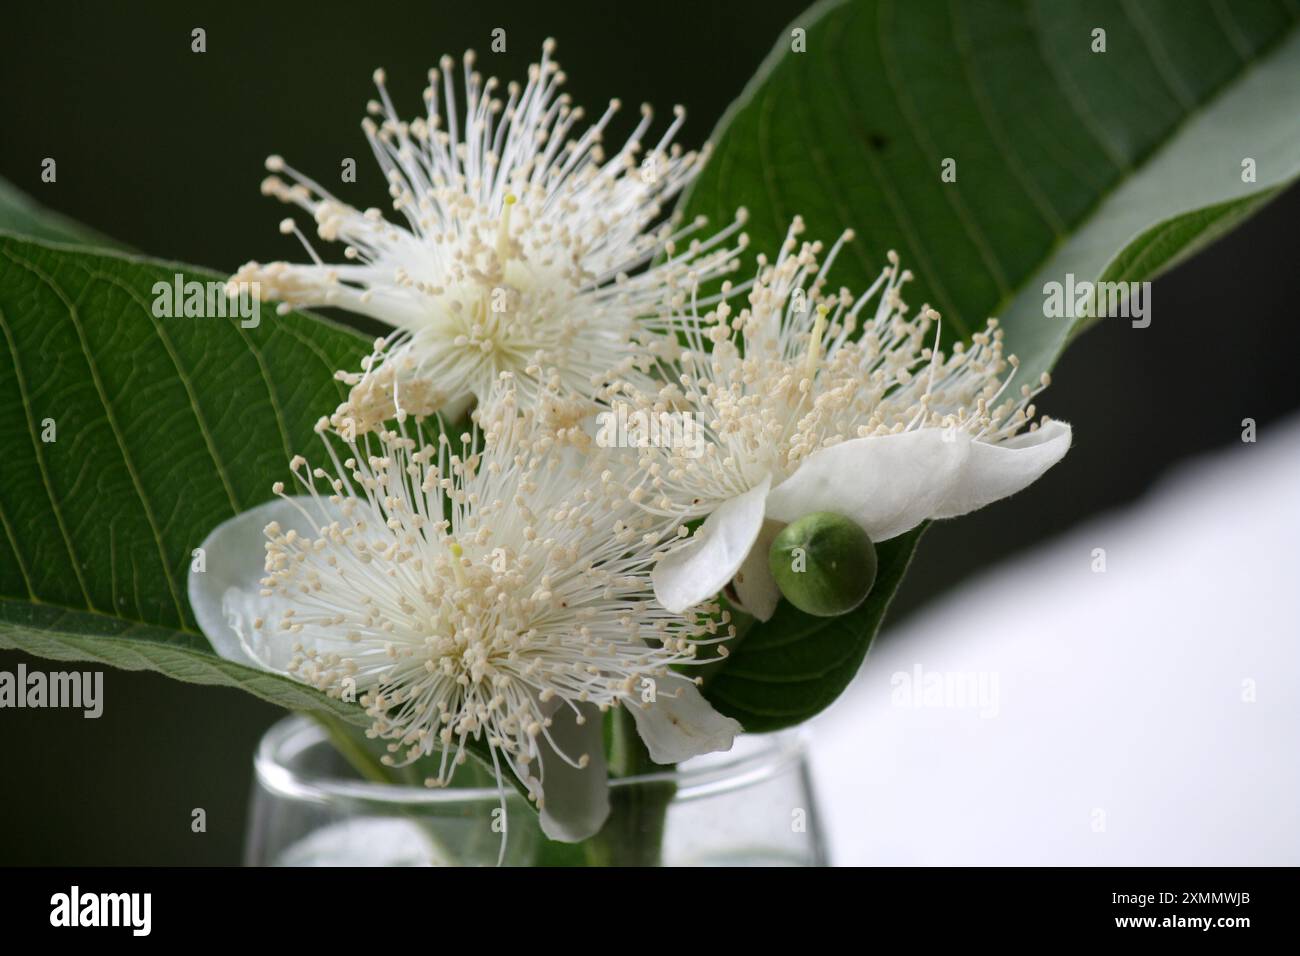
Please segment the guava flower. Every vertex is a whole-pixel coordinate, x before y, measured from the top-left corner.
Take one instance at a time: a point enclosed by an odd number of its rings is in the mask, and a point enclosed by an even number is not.
[[[277,482],[278,498],[222,524],[206,539],[207,571],[190,575],[189,592],[197,619],[220,656],[302,681],[337,698],[359,702],[373,722],[370,734],[389,741],[385,761],[404,766],[428,754],[438,758],[430,787],[449,783],[471,740],[488,744],[500,788],[506,772],[514,773],[540,808],[542,829],[554,840],[577,841],[598,831],[609,810],[601,712],[615,706],[628,707],[653,760],[666,764],[730,746],[740,725],[714,712],[691,679],[673,668],[695,664],[699,647],[726,639],[727,621],[670,613],[654,601],[650,575],[656,548],[670,525],[628,504],[624,485],[596,451],[564,446],[508,393],[496,395],[491,416],[480,411],[481,440],[463,434],[459,452],[444,435],[429,445],[404,432],[372,432],[355,445],[324,435],[328,467],[313,467],[299,455],[289,464],[302,493],[293,497]]]
[[[845,290],[827,292],[827,272],[850,232],[839,239],[819,266],[820,243],[798,243],[803,224],[796,218],[774,264],[760,257],[758,275],[738,315],[726,299],[702,316],[695,308],[672,319],[686,344],[676,363],[658,363],[666,385],[651,392],[626,383],[620,389],[632,408],[648,415],[673,412],[694,417],[693,448],[656,443],[640,449],[642,477],[630,495],[649,512],[686,521],[707,516],[700,527],[661,560],[653,573],[656,595],[669,610],[682,611],[728,587],[735,602],[763,621],[771,616],[781,596],[766,562],[769,545],[784,525],[816,511],[836,512],[854,521],[877,543],[902,534],[926,520],[959,516],[1023,489],[1067,452],[1072,432],[1066,423],[1035,419],[1034,396],[1050,381],[1047,376],[1011,391],[1018,360],[1005,354],[996,319],[967,346],[956,342],[948,355],[939,350],[935,311],[924,306],[912,317],[899,291],[910,278],[891,251],[888,265],[866,293],[855,299]]]
[[[647,149],[643,142],[653,120],[649,105],[622,148],[607,158],[601,139],[620,102],[613,100],[596,122],[579,131],[584,112],[558,91],[566,78],[551,57],[555,41],[547,40],[523,87],[480,77],[472,51],[464,55],[461,107],[451,58],[444,57],[425,91],[426,115],[407,122],[398,118],[380,69],[374,76],[379,93],[362,125],[387,182],[397,223],[375,209],[357,210],[273,155],[262,192],[310,212],[320,240],[343,243],[343,264],[325,263],[291,219],[281,222],[282,232],[298,234],[312,260],[310,264],[248,262],[231,279],[231,289],[256,281],[267,296],[284,300],[280,307],[323,305],[340,307],[384,321],[398,331],[379,340],[360,372],[340,373],[354,393],[336,417],[364,432],[403,411],[420,417],[439,410],[453,418],[475,397],[483,399],[501,372],[513,374],[522,397],[533,397],[540,368],[557,369],[571,391],[591,395],[615,368],[635,375],[627,362],[630,342],[655,332],[653,316],[691,285],[733,269],[743,211],[734,223],[708,238],[696,238],[705,221],[663,221],[666,205],[697,174],[708,152],[686,152],[672,142],[686,115],[679,106],[665,133]]]

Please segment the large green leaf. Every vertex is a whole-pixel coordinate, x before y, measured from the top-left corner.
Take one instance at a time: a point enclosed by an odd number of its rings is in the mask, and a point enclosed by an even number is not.
[[[286,476],[288,457],[316,442],[312,424],[340,400],[334,370],[353,366],[369,347],[364,338],[316,318],[262,309],[257,327],[246,328],[235,318],[156,318],[152,310],[154,283],[184,279],[219,280],[214,275],[174,264],[103,254],[0,236],[0,335],[6,354],[0,365],[0,448],[0,531],[0,645],[58,659],[90,660],[122,668],[155,670],[186,681],[237,686],[285,707],[326,712],[364,723],[359,707],[334,703],[308,687],[216,658],[196,626],[184,592],[192,552],[217,523],[270,497],[271,483]]]
[[[833,0],[814,6],[790,27],[806,30],[806,52],[794,54],[787,34],[717,129],[715,155],[685,201],[687,211],[725,221],[740,204],[750,207],[753,250],[773,252],[795,213],[805,216],[809,236],[830,239],[849,226],[858,232],[833,275],[836,283],[860,290],[878,273],[891,247],[917,275],[907,299],[928,302],[943,314],[947,342],[997,316],[1030,376],[1050,367],[1074,328],[1073,319],[1044,317],[1042,285],[1067,274],[1094,281],[1148,229],[1174,219],[1183,224],[1163,239],[1171,254],[1147,261],[1139,277],[1150,278],[1215,237],[1300,174],[1300,5],[1282,0],[1108,2],[1104,0],[973,0],[961,3]],[[1095,28],[1106,29],[1106,53],[1090,51]],[[941,163],[956,159],[957,182],[942,182]],[[1242,182],[1244,159],[1255,161],[1256,182]]]
[[[860,291],[878,273],[891,247],[918,276],[906,295],[913,306],[926,301],[943,313],[943,340],[951,344],[997,315],[1029,381],[1051,366],[1069,339],[1090,320],[1045,317],[1043,285],[1072,273],[1076,280],[1133,281],[1150,279],[1223,234],[1296,179],[1300,166],[1300,5],[1284,0],[1148,0],[972,0],[968,1],[828,0],[796,19],[714,134],[716,153],[683,204],[686,212],[724,222],[741,205],[749,207],[752,251],[774,253],[795,213],[807,221],[806,238],[832,239],[849,226],[858,232],[832,273],[833,284]],[[753,729],[771,729],[807,719],[834,699],[866,652],[898,580],[880,580],[867,605],[850,617],[820,624],[783,607],[770,623],[750,627],[708,688],[712,701]],[[904,539],[881,550],[902,568],[916,540]],[[941,178],[944,160],[956,160],[956,182]],[[1095,29],[1105,30],[1106,52],[1092,52]],[[1255,182],[1243,182],[1243,160],[1254,160]]]

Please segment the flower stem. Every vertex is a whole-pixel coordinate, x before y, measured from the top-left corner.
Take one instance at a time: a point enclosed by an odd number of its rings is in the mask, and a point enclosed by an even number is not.
[[[633,719],[623,707],[613,709],[608,723],[611,785],[610,796],[610,815],[601,831],[582,845],[587,866],[658,866],[662,864],[662,846],[668,808],[677,788],[671,778],[618,785],[618,778],[663,774],[667,776],[674,768],[654,763],[636,731]]]
[[[308,713],[324,729],[332,746],[364,779],[374,783],[402,787],[419,786],[408,769],[390,767],[381,762],[379,753],[366,747],[366,738],[357,729],[334,717],[317,712]],[[420,828],[428,842],[432,858],[447,864],[454,864],[455,856],[439,835],[437,819],[424,817],[410,808],[398,806],[398,814],[408,818]]]
[[[371,782],[383,784],[400,784],[406,782],[399,779],[393,769],[384,765],[358,741],[356,732],[351,731],[341,720],[318,712],[307,712],[325,731],[333,747],[363,778]]]

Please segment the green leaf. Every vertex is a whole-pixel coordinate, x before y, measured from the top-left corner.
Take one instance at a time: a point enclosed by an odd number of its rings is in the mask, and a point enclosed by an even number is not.
[[[906,290],[909,303],[927,302],[943,313],[943,341],[966,338],[990,316],[998,316],[1028,380],[1050,368],[1080,321],[1044,316],[1042,285],[1071,273],[1080,281],[1106,278],[1113,259],[1139,263],[1129,279],[1150,279],[1235,225],[1300,175],[1300,4],[1281,2],[1047,0],[904,3],[897,0],[833,0],[815,5],[790,25],[807,31],[805,53],[792,53],[789,30],[717,129],[715,153],[683,205],[687,213],[726,222],[738,206],[748,206],[753,251],[774,253],[795,213],[807,220],[807,237],[831,240],[848,226],[858,231],[832,276],[836,284],[860,291],[878,274],[891,247],[918,277]],[[1131,248],[1152,228],[1171,221],[1160,256],[1138,259]],[[1106,30],[1106,53],[1092,53],[1092,30]],[[956,160],[957,182],[941,181],[941,163]],[[1243,182],[1243,159],[1253,159],[1257,182]]]
[[[333,700],[302,684],[217,657],[197,633],[137,623],[103,614],[81,612],[8,597],[0,599],[0,649],[18,649],[39,657],[63,661],[86,661],[126,670],[152,670],[194,684],[237,687],[271,703],[294,710],[329,714],[362,727],[370,723],[356,706]]]
[[[1274,187],[1244,199],[1226,201],[1171,217],[1148,228],[1131,240],[1107,265],[1101,277],[1101,281],[1137,281],[1163,271],[1183,261],[1230,231],[1281,192],[1283,187]]]
[[[121,244],[76,221],[41,206],[8,181],[0,178],[0,230],[22,236],[53,241],[72,243],[101,248],[124,248]]]
[[[848,227],[857,231],[830,276],[835,286],[866,289],[893,248],[918,278],[904,291],[913,307],[925,301],[941,312],[943,343],[966,338],[990,316],[999,317],[1010,350],[1022,359],[1021,381],[1034,381],[1090,319],[1045,316],[1043,286],[1049,281],[1147,281],[1221,236],[1295,180],[1300,169],[1300,6],[1288,2],[1012,0],[904,2],[900,0],[828,0],[797,17],[713,135],[715,154],[683,203],[685,213],[727,222],[738,206],[748,206],[752,254],[775,254],[795,213],[805,217],[808,237],[830,242]],[[750,626],[705,689],[710,701],[752,730],[772,730],[804,721],[831,703],[847,684],[867,651],[917,541],[913,534],[880,546],[881,576],[866,605],[850,616],[829,621],[806,617],[784,603],[770,622]],[[940,178],[945,159],[956,160],[956,182]],[[1097,28],[1106,30],[1106,53],[1091,51]],[[1257,182],[1242,182],[1245,158],[1253,159]],[[795,28],[805,30],[805,52],[792,52]],[[1050,390],[1040,405],[1050,413]]]
[[[89,660],[117,667],[154,670],[182,680],[238,687],[290,709],[319,711],[359,723],[367,722],[359,707],[337,703],[304,685],[219,659],[198,631],[184,593],[192,551],[218,523],[270,497],[272,482],[286,478],[290,456],[313,447],[315,420],[336,406],[342,394],[333,372],[355,366],[370,344],[356,334],[313,317],[262,308],[257,327],[242,328],[239,318],[155,318],[152,309],[155,282],[221,281],[221,277],[176,264],[90,252],[0,236],[0,405],[9,412],[0,419],[3,479],[0,483],[0,646],[62,660]]]

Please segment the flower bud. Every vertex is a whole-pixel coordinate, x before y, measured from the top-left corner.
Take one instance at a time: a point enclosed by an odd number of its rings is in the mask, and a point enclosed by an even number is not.
[[[813,512],[787,525],[776,537],[769,551],[769,568],[782,594],[798,609],[814,616],[829,617],[845,614],[860,605],[872,588],[878,570],[874,544],[857,524],[844,516],[830,512]]]

